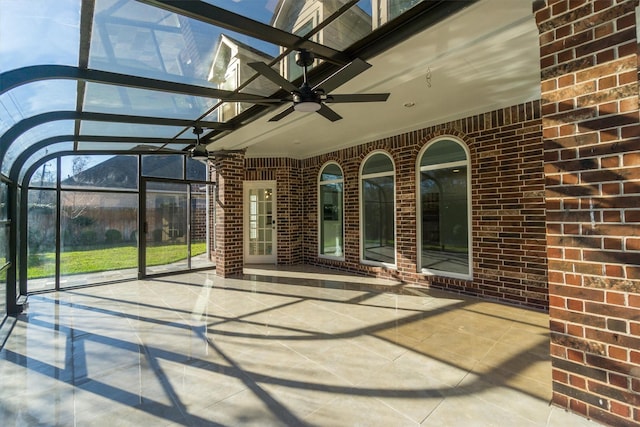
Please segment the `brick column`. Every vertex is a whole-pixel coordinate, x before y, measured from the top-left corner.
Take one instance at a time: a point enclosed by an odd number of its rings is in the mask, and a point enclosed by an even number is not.
[[[229,157],[214,160],[214,164],[217,187],[216,212],[216,226],[215,230],[216,240],[216,250],[215,254],[216,264],[216,274],[223,277],[227,277],[243,273],[243,190],[244,168],[244,154],[236,154]]]
[[[636,24],[638,0],[541,0],[534,2],[534,11],[540,34],[542,111],[545,154],[546,206],[550,301],[551,350],[553,370],[553,403],[610,425],[638,425],[640,421],[640,266],[640,130],[638,74],[638,46]]]
[[[304,196],[301,167],[299,160],[289,159],[281,159],[282,165],[275,172],[277,184],[277,218],[278,264],[293,264],[300,263],[303,258],[302,241],[303,243],[302,222],[303,218],[302,201]]]

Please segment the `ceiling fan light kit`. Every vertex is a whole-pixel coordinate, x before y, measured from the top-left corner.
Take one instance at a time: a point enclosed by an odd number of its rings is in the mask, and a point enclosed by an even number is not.
[[[195,160],[205,162],[209,159],[209,154],[205,145],[200,143],[200,136],[203,132],[202,128],[198,126],[194,126],[193,132],[196,136],[196,144],[189,152],[190,157]]]
[[[321,105],[319,102],[309,101],[304,101],[303,102],[295,103],[293,108],[297,111],[302,112],[315,112],[321,109]]]
[[[205,161],[208,160],[209,156],[208,152],[205,146],[199,144],[192,148],[190,152],[190,157],[195,160],[201,161]]]

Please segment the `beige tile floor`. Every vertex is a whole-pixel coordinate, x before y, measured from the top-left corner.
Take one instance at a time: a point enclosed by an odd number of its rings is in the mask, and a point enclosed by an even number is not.
[[[220,279],[214,273],[200,272],[142,281],[133,281],[30,296],[27,312],[18,318],[0,354],[0,425],[5,426],[273,426],[593,426],[597,424],[549,405],[551,390],[546,314],[445,293],[413,290],[411,296],[380,292],[391,283],[308,268],[290,268],[282,271],[246,268],[244,278]]]

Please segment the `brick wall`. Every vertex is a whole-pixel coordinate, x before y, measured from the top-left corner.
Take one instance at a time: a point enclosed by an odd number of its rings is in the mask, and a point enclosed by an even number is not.
[[[217,185],[217,196],[215,213],[216,219],[215,237],[216,245],[215,257],[217,274],[224,277],[241,274],[243,266],[243,195],[244,155],[235,155],[229,157],[213,160],[213,166],[215,173],[215,181]]]
[[[554,403],[610,425],[638,425],[640,421],[640,261],[640,123],[638,103],[638,47],[636,23],[637,0],[614,1],[610,0],[584,1],[538,1],[533,8],[540,33],[542,107],[545,154],[546,196],[550,299],[551,348],[553,367]]]
[[[304,235],[304,262],[370,275],[400,280],[410,284],[431,286],[537,308],[547,309],[547,292],[543,158],[539,101],[487,113],[303,160],[305,194],[303,223]],[[471,155],[473,281],[427,276],[417,273],[416,209],[416,161],[421,148],[432,139],[444,135],[452,135],[468,145]],[[393,157],[396,169],[396,216],[397,270],[360,264],[359,189],[359,171],[362,160],[373,150],[384,150]],[[324,163],[331,160],[340,164],[344,173],[344,201],[345,223],[344,261],[332,260],[318,257],[318,230],[317,181],[320,169]]]

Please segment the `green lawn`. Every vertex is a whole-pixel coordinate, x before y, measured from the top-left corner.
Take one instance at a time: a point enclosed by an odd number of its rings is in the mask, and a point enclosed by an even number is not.
[[[137,248],[132,246],[123,246],[112,248],[61,252],[61,267],[63,274],[67,275],[136,268],[138,259]],[[167,264],[186,259],[185,245],[183,244],[147,247],[147,265],[151,266]],[[51,253],[34,254],[29,256],[28,278],[33,279],[54,276],[55,254]],[[192,257],[206,252],[206,242],[192,244]]]

